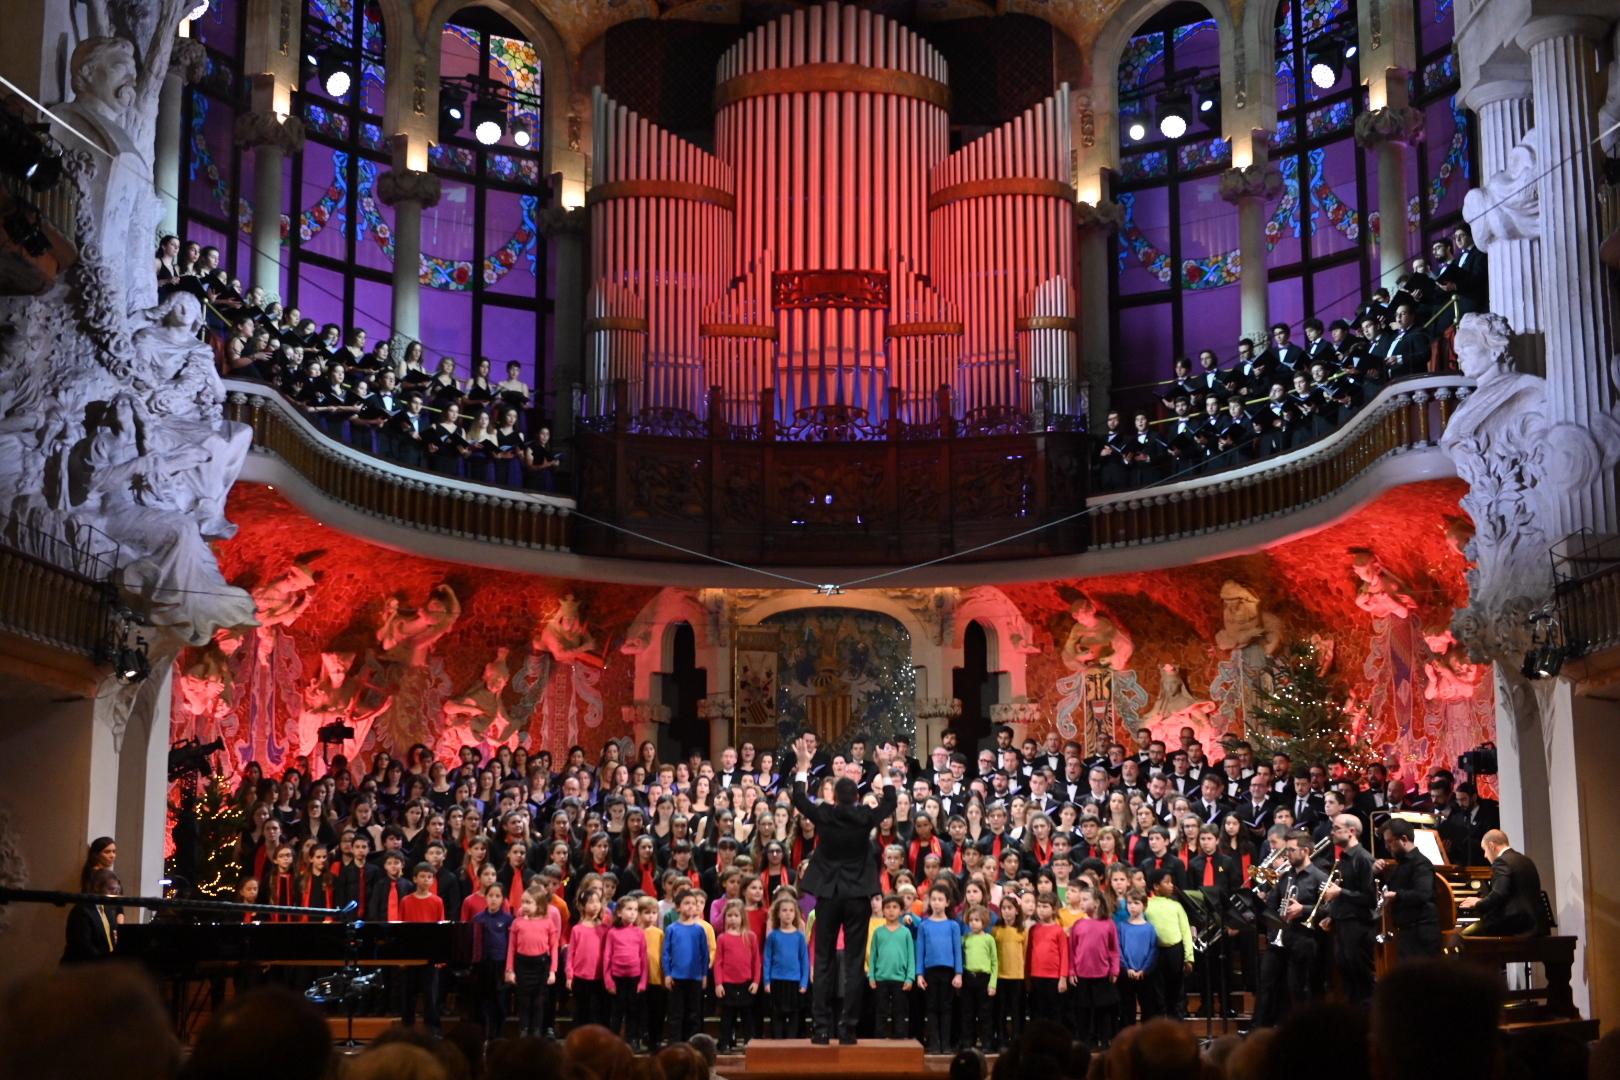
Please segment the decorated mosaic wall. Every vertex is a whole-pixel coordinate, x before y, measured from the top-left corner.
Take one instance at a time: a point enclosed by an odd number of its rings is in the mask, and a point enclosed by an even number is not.
[[[504,735],[556,751],[578,742],[594,757],[605,739],[630,736],[621,710],[632,703],[634,657],[621,648],[658,589],[475,569],[387,551],[319,525],[268,489],[238,485],[229,509],[241,533],[218,547],[227,578],[255,592],[263,627],[184,655],[178,665],[173,712],[175,738],[225,738],[233,772],[251,759],[280,770],[298,753],[319,752],[319,727],[340,720],[357,728],[345,751],[376,744],[399,750],[420,741],[447,755],[467,741],[493,746]],[[1471,665],[1445,632],[1451,610],[1465,599],[1458,482],[1416,484],[1392,491],[1340,523],[1253,553],[1165,570],[1001,585],[1018,640],[1003,644],[1003,662],[1021,648],[1037,737],[1053,725],[1066,737],[1086,738],[1099,665],[1107,668],[1116,738],[1142,722],[1171,737],[1187,723],[1208,743],[1224,732],[1242,732],[1264,655],[1302,637],[1321,644],[1358,714],[1357,734],[1412,770],[1443,763],[1495,736],[1489,670]],[[817,695],[849,693],[848,727],[878,735],[915,730],[915,644],[902,622],[870,611],[815,606],[773,614],[757,622],[764,635],[739,638],[738,664],[777,707],[738,705],[784,730],[814,716]],[[1073,615],[1078,600],[1096,610],[1083,626]]]

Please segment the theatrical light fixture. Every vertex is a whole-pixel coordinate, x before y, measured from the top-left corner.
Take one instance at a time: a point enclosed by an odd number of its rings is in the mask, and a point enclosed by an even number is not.
[[[321,49],[316,53],[315,62],[319,82],[327,96],[334,99],[343,97],[349,93],[353,80],[346,61],[338,51],[331,49]]]
[[[474,103],[471,110],[471,120],[474,137],[481,145],[490,146],[498,143],[505,133],[506,109],[504,102],[486,98],[479,98]]]
[[[1202,81],[1197,85],[1198,111],[1203,116],[1205,124],[1211,128],[1218,128],[1220,121],[1220,83],[1218,78]]]
[[[1314,86],[1322,90],[1332,89],[1339,81],[1343,72],[1343,51],[1333,42],[1324,42],[1312,49],[1307,58],[1307,70]]]
[[[1346,44],[1343,51],[1343,55],[1347,60],[1355,57],[1358,51],[1358,46],[1354,40],[1350,40]]]
[[[1531,613],[1528,618],[1531,631],[1531,642],[1521,667],[1521,673],[1527,680],[1537,680],[1554,677],[1559,673],[1566,658],[1571,655],[1579,655],[1578,650],[1574,652],[1568,647],[1560,620],[1552,605],[1549,604]]]
[[[1160,94],[1157,101],[1157,120],[1159,131],[1165,138],[1174,140],[1182,138],[1187,132],[1192,114],[1192,96],[1190,91],[1183,89]]]
[[[455,136],[461,129],[465,120],[467,95],[464,91],[450,87],[441,88],[439,111],[439,139],[443,142]]]
[[[529,147],[531,140],[531,135],[526,127],[519,126],[512,132],[512,140],[515,145],[521,148]]]

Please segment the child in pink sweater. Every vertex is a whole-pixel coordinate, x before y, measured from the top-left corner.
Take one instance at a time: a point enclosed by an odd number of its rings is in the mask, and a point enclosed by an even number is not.
[[[753,1001],[762,978],[760,949],[747,923],[744,902],[738,898],[725,902],[723,932],[716,936],[714,966],[714,983],[721,1010],[720,1052],[729,1052],[736,1047],[735,1032],[740,1020],[743,1044],[751,1040]]]
[[[620,902],[616,924],[607,931],[603,948],[603,975],[606,993],[612,998],[610,1028],[639,1052],[643,1048],[641,1035],[649,971],[646,934],[639,923],[640,906],[633,900]]]
[[[607,1021],[606,994],[603,982],[603,947],[606,931],[602,923],[603,904],[600,891],[592,890],[579,896],[579,917],[570,935],[567,965],[567,987],[573,995],[575,1027]]]
[[[1106,1047],[1113,1036],[1118,1007],[1117,979],[1119,975],[1121,954],[1116,923],[1102,908],[1099,894],[1088,885],[1071,885],[1070,889],[1078,889],[1081,918],[1070,927],[1071,1004],[1078,1022],[1078,1033],[1095,1051]]]
[[[521,898],[518,917],[510,925],[505,972],[506,981],[515,985],[520,1032],[524,1035],[538,1034],[542,1030],[543,1004],[548,986],[556,982],[554,961],[560,943],[557,920],[540,912],[540,901],[533,893],[525,893]]]

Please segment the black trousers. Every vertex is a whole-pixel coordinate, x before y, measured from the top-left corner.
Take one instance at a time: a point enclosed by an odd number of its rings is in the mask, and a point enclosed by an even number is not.
[[[844,948],[842,980],[843,1001],[838,1027],[841,1034],[855,1035],[860,1016],[861,992],[866,983],[863,969],[871,907],[870,897],[817,898],[814,966],[813,971],[813,1026],[815,1035],[830,1037],[833,1032],[832,996],[834,991],[834,966],[839,928],[843,931]]]
[[[541,1029],[546,1011],[545,1004],[553,987],[546,982],[551,969],[551,959],[550,955],[533,957],[519,954],[515,957],[514,970],[516,981],[516,1010],[520,1029],[525,1032],[536,1032]]]
[[[1157,983],[1160,1014],[1180,1020],[1185,1014],[1183,990],[1185,950],[1182,942],[1167,945],[1160,944],[1152,977]]]
[[[1261,961],[1261,987],[1256,999],[1253,1026],[1266,1027],[1277,1025],[1292,1008],[1306,1005],[1312,999],[1312,983],[1317,951],[1314,933],[1302,930],[1284,931],[1283,946],[1268,945]]]
[[[952,967],[930,967],[924,973],[927,982],[926,997],[925,1044],[936,1052],[944,1053],[954,1049],[952,1042],[952,1005],[957,990],[951,985],[956,973]]]
[[[778,1039],[795,1039],[800,1037],[803,1013],[802,1000],[804,996],[798,983],[790,981],[778,981],[771,985],[769,993],[772,1037]]]
[[[684,1042],[702,1029],[703,984],[702,980],[687,980],[677,979],[669,993],[669,1008],[673,1018],[677,1041]]]
[[[1046,1019],[1062,1023],[1062,998],[1055,978],[1029,978],[1028,983],[1029,1005],[1029,1015],[1031,1019]]]
[[[574,1010],[573,1017],[573,1026],[577,1028],[590,1024],[601,1024],[609,1019],[608,998],[604,983],[600,980],[575,978],[572,988]]]
[[[1334,950],[1342,988],[1348,1001],[1354,1004],[1366,1004],[1372,1000],[1374,979],[1373,929],[1370,923],[1356,920],[1333,920]]]
[[[1437,922],[1429,922],[1407,927],[1397,927],[1395,939],[1398,960],[1404,960],[1436,956],[1441,953],[1441,936]]]
[[[903,991],[904,983],[897,981],[877,981],[875,992],[874,1037],[908,1039],[910,1006],[908,995]]]
[[[665,1020],[668,1007],[668,993],[662,985],[656,985],[650,981],[645,995],[644,1038],[649,1048],[655,1048],[661,1045],[664,1036]]]
[[[1159,1003],[1158,988],[1152,971],[1148,971],[1139,979],[1133,979],[1122,972],[1117,987],[1120,997],[1118,1028],[1123,1028],[1158,1015],[1161,1010]]]
[[[627,1042],[632,1044],[641,1038],[645,1015],[645,997],[639,989],[637,979],[626,978],[618,981],[612,994],[609,1028]],[[576,989],[580,985],[576,980]]]
[[[739,1026],[743,1040],[752,1039],[752,1019],[755,996],[749,990],[749,983],[724,983],[724,995],[718,999],[720,1007],[720,1047],[728,1049],[736,1045],[736,1037]]]
[[[997,1019],[996,1041],[998,1046],[1008,1046],[1022,1036],[1024,1024],[1025,980],[1001,978],[998,982],[996,1005]]]
[[[994,1044],[994,1001],[989,995],[990,973],[963,971],[962,1022],[958,1042],[960,1048],[970,1048],[976,1040],[983,1049],[990,1049]]]
[[[439,974],[437,966],[428,965],[419,967],[408,967],[404,969],[404,999],[402,1017],[403,1024],[408,1028],[414,1024],[416,1006],[418,995],[422,999],[424,1019],[429,1028],[436,1031],[440,1026],[439,997]]]
[[[476,1016],[483,1026],[487,1040],[501,1036],[506,1016],[506,988],[504,980],[504,963],[499,960],[481,960],[473,972],[477,1004]]]

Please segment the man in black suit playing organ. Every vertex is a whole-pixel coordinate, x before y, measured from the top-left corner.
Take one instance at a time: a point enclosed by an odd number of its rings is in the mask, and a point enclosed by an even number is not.
[[[1482,837],[1481,843],[1492,870],[1491,888],[1485,896],[1467,898],[1459,902],[1459,910],[1479,917],[1480,921],[1465,932],[1482,936],[1537,936],[1547,933],[1541,902],[1541,885],[1537,868],[1530,857],[1511,849],[1506,832],[1493,828]]]

